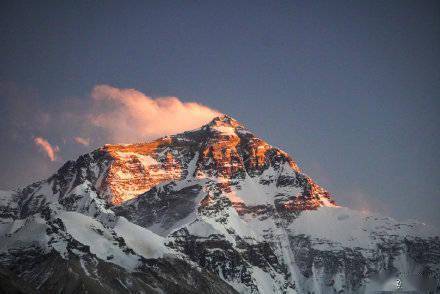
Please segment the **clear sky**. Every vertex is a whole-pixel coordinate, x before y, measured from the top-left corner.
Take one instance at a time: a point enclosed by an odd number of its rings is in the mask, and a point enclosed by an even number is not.
[[[112,1],[0,1],[0,189],[15,188],[49,176],[64,162],[116,138],[110,134],[114,122],[125,118],[111,115],[126,93],[117,89],[136,88],[136,103],[153,104],[161,109],[152,116],[156,120],[166,116],[171,106],[156,97],[176,96],[183,102],[196,102],[234,117],[270,143],[291,154],[305,172],[330,191],[341,205],[380,212],[401,219],[413,218],[440,226],[440,138],[440,1]],[[146,139],[154,136],[154,122],[137,120]],[[103,111],[106,115],[97,129],[97,120],[90,124],[90,118],[100,118]],[[133,109],[126,105],[120,115],[134,115]],[[125,120],[125,131],[133,123],[131,118]],[[183,103],[183,110],[200,111]],[[99,88],[97,94],[95,86],[103,84],[115,87]]]

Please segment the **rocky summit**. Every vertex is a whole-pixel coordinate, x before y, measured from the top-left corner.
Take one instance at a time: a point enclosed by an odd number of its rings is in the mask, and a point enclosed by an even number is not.
[[[439,292],[440,241],[438,232],[426,224],[415,222],[401,223],[380,215],[361,212],[338,206],[331,195],[301,171],[297,164],[288,154],[259,138],[234,119],[225,115],[214,119],[208,124],[198,129],[144,143],[125,145],[106,145],[65,164],[51,177],[18,190],[0,192],[0,292],[11,293],[348,293],[373,293],[383,291],[404,291]]]

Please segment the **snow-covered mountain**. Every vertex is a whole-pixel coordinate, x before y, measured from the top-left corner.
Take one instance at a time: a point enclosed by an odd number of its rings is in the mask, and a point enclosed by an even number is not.
[[[20,286],[43,293],[195,293],[364,293],[389,290],[439,291],[437,281],[440,274],[440,240],[437,231],[421,223],[400,223],[382,216],[362,213],[338,206],[328,192],[303,173],[289,155],[259,138],[229,116],[221,116],[199,129],[145,143],[129,145],[108,145],[66,163],[49,179],[35,183],[21,190],[0,192],[0,284],[24,293]]]

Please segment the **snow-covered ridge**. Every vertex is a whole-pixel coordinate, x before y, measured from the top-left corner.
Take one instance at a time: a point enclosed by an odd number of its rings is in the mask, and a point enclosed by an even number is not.
[[[326,246],[331,243],[332,248],[342,248],[346,247],[353,248],[374,249],[380,241],[380,236],[402,238],[407,238],[422,237],[427,238],[439,236],[439,232],[435,228],[420,222],[399,222],[389,217],[385,217],[379,214],[362,212],[343,207],[321,207],[313,211],[305,211],[289,226],[289,230],[294,234],[299,235],[303,234],[317,240],[327,240],[327,244],[324,243],[316,244],[316,246]]]

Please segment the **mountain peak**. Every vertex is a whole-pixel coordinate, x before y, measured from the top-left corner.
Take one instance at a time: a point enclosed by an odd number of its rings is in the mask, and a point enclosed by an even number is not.
[[[411,223],[399,224],[387,218],[365,215],[335,205],[329,193],[301,171],[289,155],[252,134],[230,116],[222,115],[199,129],[143,143],[126,145],[107,145],[66,164],[48,180],[35,183],[17,192],[0,192],[0,284],[2,284],[2,268],[12,269],[19,277],[30,281],[41,293],[66,292],[66,283],[76,289],[100,293],[113,289],[118,293],[151,292],[153,288],[166,293],[244,293],[248,294],[301,293],[363,293],[376,288],[368,283],[378,277],[423,276],[423,283],[429,278],[439,276],[440,239],[421,226]],[[113,283],[116,275],[119,283]]]
[[[212,121],[205,125],[200,129],[206,130],[215,135],[215,137],[224,139],[227,138],[234,140],[240,134],[249,134],[254,135],[246,129],[242,124],[230,116],[228,115],[220,115],[222,116],[215,117]]]
[[[209,124],[208,122],[208,126],[222,126],[235,128],[239,126],[243,126],[239,122],[230,116],[225,114],[214,118]]]
[[[313,209],[321,205],[330,206],[334,203],[328,192],[317,185],[308,177],[302,173],[294,160],[285,152],[271,145],[256,136],[236,120],[228,115],[223,115],[215,118],[210,122],[199,129],[165,137],[149,142],[125,145],[107,145],[100,149],[110,161],[104,177],[100,179],[99,186],[100,196],[113,205],[119,205],[124,202],[137,197],[159,185],[173,181],[178,182],[183,180],[217,178],[227,187],[231,183],[252,178],[258,182],[274,185],[275,189],[295,190],[300,187],[300,197],[296,197],[299,192],[289,192],[288,200],[284,201],[284,209],[291,211],[307,209]]]

